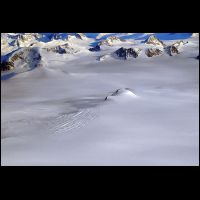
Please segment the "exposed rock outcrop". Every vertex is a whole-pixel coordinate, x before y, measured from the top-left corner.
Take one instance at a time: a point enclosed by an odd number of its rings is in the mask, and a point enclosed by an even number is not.
[[[85,34],[81,33],[76,33],[75,36],[80,39],[82,40],[87,38],[86,37]]]
[[[172,45],[173,46],[170,46],[168,47],[169,55],[172,56],[176,54],[179,54],[179,51],[177,47]]]
[[[27,65],[30,69],[39,65],[41,60],[41,56],[37,48],[23,48],[19,50],[18,51],[13,53],[8,56],[8,58],[1,63],[1,71],[4,71],[11,70],[15,69],[16,65],[17,62],[21,62],[19,63]]]
[[[151,57],[161,55],[163,53],[160,49],[156,48],[150,48],[145,51],[147,52],[145,52],[148,57]]]
[[[184,45],[188,43],[188,41],[185,42],[181,40],[182,41],[178,41],[171,45],[174,46],[177,48],[180,48]]]
[[[100,51],[101,50],[99,45],[96,45],[96,46],[89,49],[89,51],[95,52],[96,51]]]
[[[37,39],[38,39],[43,36],[39,35],[41,34],[35,33],[26,33],[24,34],[19,34],[15,40],[13,41],[13,45],[17,45],[19,47],[26,47],[30,46],[30,44],[37,41]]]
[[[60,54],[72,54],[78,52],[78,51],[71,47],[69,47],[69,46],[67,43],[63,45],[53,46],[55,47],[43,48],[45,49],[49,52],[52,52]]]
[[[128,49],[121,47],[121,48],[114,52],[114,54],[118,56],[120,58],[122,58],[126,60],[128,57],[132,57],[137,58],[139,54],[139,53],[141,50],[142,49],[138,49],[128,48]]]
[[[189,42],[185,42],[181,40],[182,41],[178,41],[171,45],[166,47],[165,49],[167,53],[171,56],[175,55],[176,54],[180,54],[180,51],[179,51],[182,47],[183,46]]]
[[[53,52],[61,54],[67,53],[65,52],[67,51],[60,46],[55,46],[57,47],[47,48],[45,49],[49,52]]]
[[[132,97],[130,98],[135,97],[133,98],[137,97],[130,88],[121,88],[119,89],[118,89],[111,93],[110,95],[106,96],[104,100],[106,100],[104,101],[111,99],[109,100],[114,99],[117,97],[118,99],[119,97],[123,97],[127,98]],[[120,96],[118,97],[116,96]]]
[[[15,69],[14,68],[14,63],[12,62],[5,62],[1,63],[1,71],[7,71]]]

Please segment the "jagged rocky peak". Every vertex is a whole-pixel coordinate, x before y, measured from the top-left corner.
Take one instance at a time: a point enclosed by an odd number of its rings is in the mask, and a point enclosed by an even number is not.
[[[171,45],[177,48],[179,48],[188,43],[188,41],[184,42],[183,40],[179,41],[178,41]]]
[[[151,57],[160,55],[164,52],[157,48],[150,48],[145,51],[147,52],[145,52],[148,57]]]
[[[20,49],[15,52],[8,55],[6,57],[1,63],[1,71],[12,70],[15,68],[17,63],[21,65],[27,65],[31,68],[39,65],[41,60],[41,56],[39,50],[38,52],[38,48],[33,48],[25,47]]]
[[[17,45],[19,47],[29,47],[32,43],[37,42],[38,39],[42,37],[42,35],[38,33],[21,33],[23,34],[18,34],[16,38],[15,34],[14,36],[10,36],[13,38],[12,44],[13,46]]]
[[[45,48],[48,52],[52,52],[62,54],[66,53],[66,50],[59,45],[60,46],[57,46],[49,48]]]
[[[188,43],[188,41],[185,42],[181,40],[182,41],[178,41],[171,45],[166,47],[166,50],[169,55],[172,56],[176,54],[179,54],[180,53],[179,49],[184,45]]]
[[[102,45],[106,45],[110,46],[115,42],[120,42],[121,40],[121,42],[125,41],[115,36],[111,36],[113,37],[108,37],[107,39],[100,42],[99,43],[98,45],[101,46]]]
[[[19,34],[18,38],[19,38],[23,41],[33,40],[34,39],[38,39],[42,37],[43,36],[38,33],[25,33],[23,34]]]
[[[66,43],[66,44],[54,46],[53,47],[45,48],[43,48],[49,52],[52,52],[62,54],[72,54],[78,52],[78,50],[73,49],[75,48],[70,47],[68,43]]]
[[[1,56],[3,56],[9,53],[10,53],[15,50],[19,48],[16,43],[16,39],[17,37],[14,39],[10,38],[13,36],[10,37],[10,34],[6,33],[2,33],[1,36]]]
[[[165,46],[165,44],[160,40],[155,36],[157,35],[153,35],[149,36],[144,42],[147,44],[149,44],[156,45]]]
[[[122,58],[126,60],[128,57],[134,57],[134,58],[138,57],[139,53],[140,53],[141,49],[137,48],[138,49],[130,48],[127,49],[122,47],[113,53],[115,53],[115,55],[116,55],[120,58]]]

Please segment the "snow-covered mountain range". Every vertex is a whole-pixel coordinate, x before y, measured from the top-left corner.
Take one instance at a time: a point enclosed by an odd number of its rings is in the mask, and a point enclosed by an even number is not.
[[[1,71],[15,70],[18,66],[16,62],[12,58],[17,56],[20,51],[23,55],[29,48],[30,51],[37,48],[37,51],[40,55],[42,61],[44,56],[43,53],[45,51],[52,53],[65,54],[74,54],[78,53],[87,56],[89,53],[89,51],[94,52],[98,52],[95,59],[101,61],[108,57],[116,58],[116,54],[120,58],[125,58],[130,57],[131,53],[130,52],[135,52],[132,57],[136,58],[142,53],[148,57],[156,56],[161,55],[165,52],[172,56],[179,53],[179,48],[188,43],[183,41],[190,37],[200,37],[197,33],[176,34],[172,33],[167,34],[147,33],[140,34],[136,33],[135,34],[127,33],[101,33],[97,34],[87,33],[1,33]],[[27,54],[26,58],[18,56],[18,60],[21,60],[22,63],[27,65],[27,56],[29,60],[28,64],[30,65],[27,69],[36,64],[31,65],[31,60],[35,61],[32,56],[32,54]],[[174,44],[169,42],[173,40],[175,37],[176,41],[179,34],[179,40]],[[167,40],[166,44],[161,40],[162,38]],[[132,49],[140,49],[137,53]],[[127,51],[125,47],[129,47]],[[37,63],[41,65],[41,61]],[[126,55],[128,51],[128,55]]]

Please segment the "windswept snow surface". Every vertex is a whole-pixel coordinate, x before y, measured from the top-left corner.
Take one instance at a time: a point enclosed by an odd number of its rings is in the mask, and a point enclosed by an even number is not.
[[[2,73],[1,80],[1,165],[7,166],[12,165],[114,165],[138,165],[142,166],[169,165],[199,165],[199,71],[199,60],[195,58],[199,53],[199,37],[191,37],[192,34],[157,34],[165,44],[172,44],[179,39],[189,41],[187,45],[183,46],[180,54],[173,56],[165,54],[156,57],[148,58],[143,51],[148,47],[142,41],[146,40],[147,33],[109,34],[85,33],[88,39],[83,41],[76,39],[70,43],[80,50],[74,54],[58,54],[40,50],[43,65],[22,73],[11,71]],[[142,48],[142,53],[138,57],[125,60],[115,59],[111,55],[100,61],[98,56],[110,55],[122,46],[126,48],[135,47]],[[91,44],[114,35],[118,37],[126,38],[126,42],[109,46],[104,46],[100,52],[91,52],[87,50]],[[39,42],[38,46],[45,45]]]

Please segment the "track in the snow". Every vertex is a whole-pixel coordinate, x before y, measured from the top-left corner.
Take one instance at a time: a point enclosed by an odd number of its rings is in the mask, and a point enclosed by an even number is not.
[[[86,97],[88,98],[84,98],[76,100],[65,101],[65,103],[73,109],[73,112],[69,113],[70,112],[60,113],[57,118],[52,119],[49,123],[48,129],[53,133],[65,133],[71,131],[75,129],[81,128],[89,124],[89,123],[100,115],[100,110],[104,101],[105,100],[101,97],[94,97],[90,98]],[[66,110],[69,111],[69,107],[66,107]]]
[[[56,118],[51,125],[51,126],[50,130],[54,132],[52,133],[65,133],[74,129],[80,128],[88,124],[90,121],[95,119],[99,114],[99,110],[96,108],[88,108],[80,110],[78,112],[70,114],[63,114]]]

